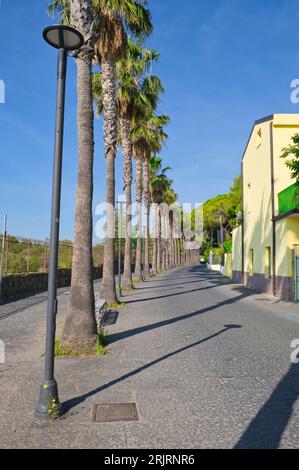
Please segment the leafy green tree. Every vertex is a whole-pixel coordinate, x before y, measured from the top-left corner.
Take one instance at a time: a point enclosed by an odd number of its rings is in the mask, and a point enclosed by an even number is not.
[[[204,240],[202,244],[201,251],[201,253],[204,258],[205,262],[209,262],[208,261],[210,255],[211,247],[211,243],[205,240]]]
[[[234,183],[232,187],[230,188],[229,199],[229,205],[227,215],[228,220],[228,224],[230,228],[234,228],[236,226],[237,220],[237,215],[240,210],[241,212],[242,206],[242,178],[243,177],[239,176],[234,179]]]
[[[283,149],[282,148],[282,153],[281,158],[286,159],[285,163],[287,167],[291,170],[291,178],[295,180],[295,182],[299,187],[299,134],[295,134],[292,138],[292,140],[293,144]]]
[[[33,272],[32,273],[40,271],[39,270],[39,257],[36,255],[30,257],[29,268],[29,272]]]
[[[25,255],[21,254],[16,254],[16,255],[10,258],[8,264],[8,272],[14,274],[23,273],[27,272],[27,258]]]
[[[231,232],[237,223],[237,216],[242,207],[242,178],[239,176],[234,179],[234,181],[229,193],[218,195],[206,201],[203,206],[204,238],[204,242],[201,251],[206,260],[209,255],[207,251],[218,247],[222,253],[231,251]],[[220,248],[217,235],[219,230],[225,230],[226,235],[226,239]],[[191,219],[193,222],[192,213],[191,215]]]
[[[232,238],[230,234],[228,232],[226,235],[225,243],[224,241],[223,248],[225,253],[231,253],[232,251]]]

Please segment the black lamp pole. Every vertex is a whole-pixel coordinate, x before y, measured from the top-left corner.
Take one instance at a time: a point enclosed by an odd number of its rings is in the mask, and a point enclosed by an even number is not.
[[[48,293],[45,360],[44,380],[41,386],[40,391],[39,400],[35,412],[36,417],[42,419],[48,419],[54,417],[58,417],[62,414],[62,410],[59,400],[57,383],[54,377],[54,354],[57,307],[57,277],[60,211],[62,168],[63,140],[64,123],[65,93],[67,63],[67,50],[73,50],[80,49],[84,42],[83,36],[76,30],[72,28],[60,25],[46,28],[43,33],[43,37],[49,44],[58,49],[57,97],[56,110],[56,119],[54,161],[52,192],[51,228],[50,243],[50,255],[48,281]]]

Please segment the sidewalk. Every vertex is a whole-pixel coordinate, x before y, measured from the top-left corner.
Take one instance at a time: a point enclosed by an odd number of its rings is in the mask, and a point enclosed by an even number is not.
[[[0,338],[6,342],[6,365],[0,365],[1,427],[0,448],[172,448],[299,447],[298,427],[299,409],[296,401],[299,392],[298,377],[299,367],[290,365],[290,342],[299,335],[299,305],[277,302],[241,287],[232,285],[216,273],[209,273],[200,268],[185,267],[162,274],[138,286],[136,290],[125,294],[126,305],[119,312],[116,324],[107,327],[109,338],[107,357],[77,358],[57,358],[55,376],[59,387],[60,399],[68,411],[63,419],[50,424],[37,422],[32,416],[42,378],[46,303],[40,303],[0,320]],[[108,403],[136,403],[139,417],[138,422],[106,423],[92,422],[93,405]],[[64,292],[59,296],[58,335],[61,331],[69,292]]]

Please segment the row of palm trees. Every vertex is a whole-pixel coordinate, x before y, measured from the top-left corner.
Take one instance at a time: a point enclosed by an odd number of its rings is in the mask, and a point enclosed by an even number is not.
[[[167,174],[168,168],[162,169],[162,159],[157,156],[167,138],[165,128],[170,121],[168,116],[158,114],[157,109],[159,99],[164,90],[161,80],[151,73],[151,66],[159,57],[158,51],[145,49],[144,42],[153,29],[151,16],[146,0],[53,0],[49,10],[58,13],[62,22],[75,27],[84,35],[85,46],[76,53],[78,108],[77,112],[78,130],[78,169],[74,245],[71,289],[63,336],[63,344],[68,350],[89,352],[95,350],[97,334],[93,277],[92,242],[93,219],[92,215],[94,139],[94,102],[97,114],[103,114],[104,126],[104,141],[106,164],[106,186],[107,218],[103,268],[100,296],[113,305],[117,302],[114,267],[114,238],[110,234],[114,232],[115,180],[115,161],[119,145],[122,149],[124,188],[126,199],[126,234],[124,264],[123,287],[130,290],[133,286],[132,277],[132,245],[130,235],[133,174],[133,156],[136,163],[136,198],[138,217],[138,226],[135,262],[135,276],[138,282],[150,276],[150,264],[153,274],[182,263],[182,242],[175,237],[172,212],[164,211],[160,207],[153,211],[153,225],[157,227],[157,235],[152,238],[152,248],[150,242],[150,204],[174,204],[177,198]],[[142,263],[142,208],[145,209],[144,261]],[[169,230],[169,238],[162,237],[162,230]]]

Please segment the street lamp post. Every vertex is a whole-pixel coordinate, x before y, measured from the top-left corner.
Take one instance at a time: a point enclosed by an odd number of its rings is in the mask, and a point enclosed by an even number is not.
[[[40,419],[49,419],[53,417],[59,417],[62,413],[62,409],[59,401],[57,384],[54,375],[54,352],[57,308],[57,279],[58,257],[59,230],[61,189],[64,121],[65,93],[67,62],[67,51],[79,50],[84,45],[84,39],[80,32],[75,29],[68,26],[60,25],[54,25],[46,28],[43,32],[43,36],[46,42],[58,50],[57,96],[54,162],[52,192],[51,228],[50,243],[50,258],[49,263],[48,286],[47,321],[46,332],[46,344],[45,361],[44,380],[41,386],[40,391],[39,400],[35,412],[35,416]]]

